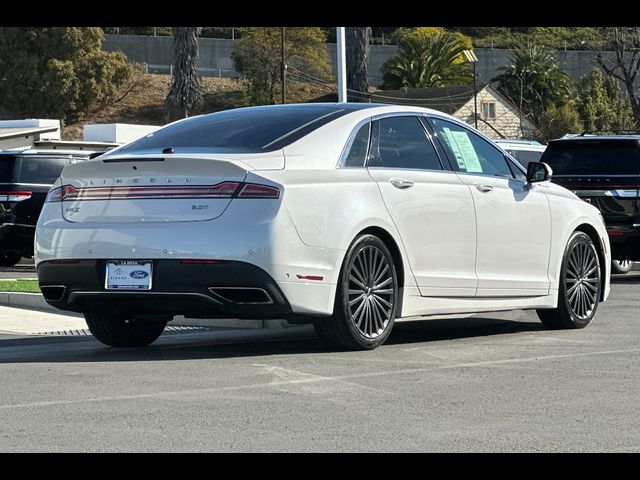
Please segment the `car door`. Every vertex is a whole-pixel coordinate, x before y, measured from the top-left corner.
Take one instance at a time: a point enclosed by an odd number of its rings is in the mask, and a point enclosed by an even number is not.
[[[396,115],[376,119],[372,122],[371,141],[367,165],[368,171],[378,185],[386,206],[399,232],[408,256],[408,262],[423,296],[474,296],[477,285],[475,270],[476,240],[476,223],[472,197],[468,187],[451,171],[446,159],[441,159],[437,153],[422,120],[416,115]]]
[[[491,297],[532,296],[547,294],[550,286],[548,267],[551,242],[551,220],[548,198],[539,185],[527,184],[521,173],[514,175],[515,165],[510,166],[504,153],[468,127],[431,115],[430,120],[435,130],[438,140],[450,157],[452,165],[461,181],[468,185],[473,196],[477,222],[477,248],[476,271],[478,278],[477,296]]]

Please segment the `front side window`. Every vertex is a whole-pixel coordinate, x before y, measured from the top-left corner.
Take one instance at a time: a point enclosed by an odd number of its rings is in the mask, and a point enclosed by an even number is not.
[[[389,168],[408,169],[442,170],[442,166],[435,150],[420,120],[414,116],[399,116],[380,119],[373,122],[372,141],[371,150],[369,156],[368,166]]]
[[[363,167],[365,162],[369,143],[370,123],[368,122],[361,126],[352,141],[348,152],[344,160],[343,165],[346,167]]]
[[[433,124],[437,134],[452,161],[452,165],[456,171],[468,173],[514,178],[502,152],[470,130],[457,124],[437,118],[430,118]]]

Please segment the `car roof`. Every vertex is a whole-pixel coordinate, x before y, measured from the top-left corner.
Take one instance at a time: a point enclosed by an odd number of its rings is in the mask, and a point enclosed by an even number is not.
[[[585,141],[587,142],[596,140],[597,141],[618,141],[622,140],[633,141],[640,141],[640,135],[592,135],[587,134],[583,135],[573,135],[551,140],[550,139],[549,144],[557,144],[567,142],[580,142]]]

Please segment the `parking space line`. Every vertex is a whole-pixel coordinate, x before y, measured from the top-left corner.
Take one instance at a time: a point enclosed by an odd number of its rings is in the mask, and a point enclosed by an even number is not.
[[[471,362],[416,368],[411,368],[364,373],[346,374],[333,377],[314,376],[307,378],[290,379],[285,381],[232,386],[159,392],[142,394],[110,396],[80,399],[59,400],[0,405],[0,411],[23,408],[34,408],[109,401],[125,401],[145,399],[155,399],[165,397],[183,396],[243,390],[261,388],[270,388],[282,386],[332,381],[341,381],[418,373],[442,369],[470,368],[515,363],[521,363],[574,358],[603,355],[609,355],[635,353],[640,353],[640,349],[623,349],[569,354],[540,356]]]

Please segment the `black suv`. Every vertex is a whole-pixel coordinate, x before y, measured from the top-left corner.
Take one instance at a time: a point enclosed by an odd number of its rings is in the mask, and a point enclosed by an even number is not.
[[[33,256],[34,236],[36,224],[47,194],[51,186],[60,175],[61,171],[67,164],[88,159],[92,152],[88,151],[65,151],[29,149],[25,150],[8,150],[0,151],[0,266],[12,266],[19,262],[23,256],[28,257]]]
[[[540,161],[547,163],[553,170],[552,181],[570,190],[599,209],[604,219],[609,235],[614,263],[613,273],[624,273],[625,268],[620,266],[626,264],[630,270],[630,261],[640,261],[640,135],[618,135],[604,136],[583,135],[562,138],[550,141]]]

